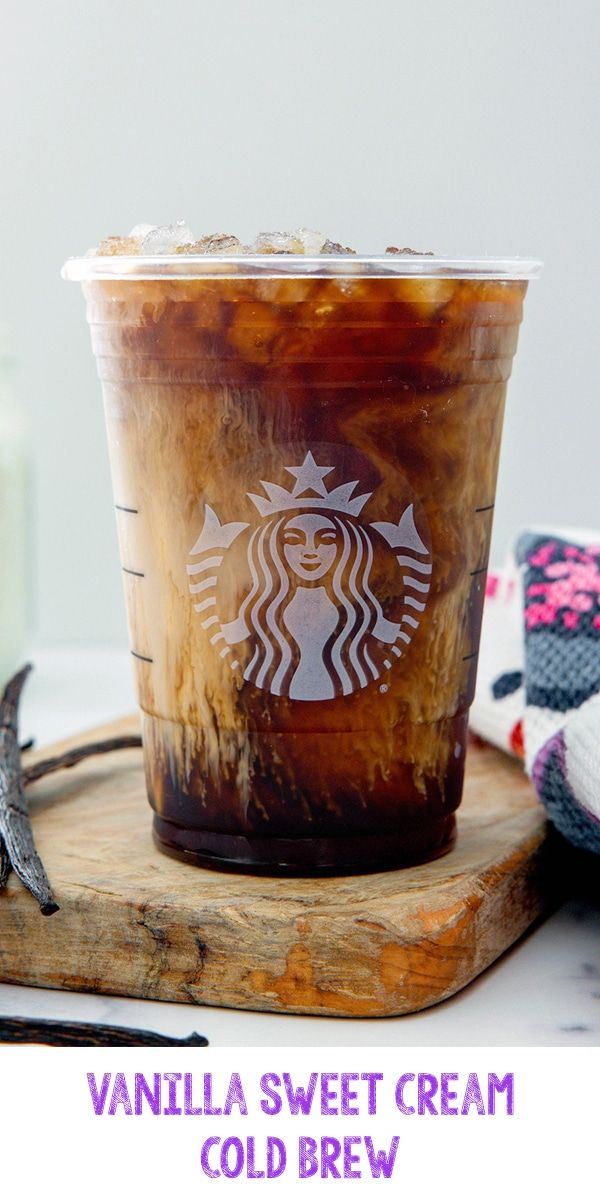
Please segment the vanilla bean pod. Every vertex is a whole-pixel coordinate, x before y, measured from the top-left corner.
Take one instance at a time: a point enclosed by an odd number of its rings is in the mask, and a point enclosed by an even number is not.
[[[89,757],[122,749],[141,747],[142,741],[140,735],[121,735],[98,742],[89,743],[66,751],[56,756],[35,763],[22,769],[22,779],[25,784],[29,784],[50,773],[63,769],[71,768],[81,761]]]
[[[203,1047],[208,1045],[208,1039],[195,1032],[183,1039],[139,1029],[101,1024],[77,1022],[65,1022],[42,1019],[0,1017],[0,1043],[27,1043],[79,1047],[114,1046],[124,1047],[143,1046],[166,1046]]]
[[[0,890],[5,886],[12,868],[11,867],[10,859],[2,836],[0,834]]]
[[[50,915],[59,909],[53,897],[48,878],[35,848],[23,786],[20,749],[18,738],[18,708],[22,690],[32,665],[26,665],[7,684],[0,702],[0,838],[2,845],[0,852],[0,883],[5,883],[9,873],[9,864],[38,902],[42,915]]]
[[[72,767],[88,757],[122,749],[141,747],[140,735],[123,735],[75,747],[60,754],[25,767],[21,764],[21,751],[27,747],[18,747],[18,710],[21,693],[32,666],[28,664],[10,680],[0,701],[0,890],[4,887],[12,868],[38,901],[43,915],[50,915],[58,910],[42,863],[36,851],[23,786],[54,772]]]

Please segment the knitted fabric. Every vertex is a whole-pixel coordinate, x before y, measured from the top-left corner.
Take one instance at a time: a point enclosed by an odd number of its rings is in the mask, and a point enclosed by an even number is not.
[[[477,689],[471,715],[471,727],[477,734],[523,759],[547,814],[561,833],[575,845],[600,853],[600,538],[577,542],[566,537],[529,533],[518,539],[513,557],[504,571],[488,576]]]

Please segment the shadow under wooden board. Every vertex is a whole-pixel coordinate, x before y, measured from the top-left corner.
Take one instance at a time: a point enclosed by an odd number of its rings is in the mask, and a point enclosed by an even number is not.
[[[389,1016],[417,1011],[457,993],[508,948],[551,904],[554,855],[543,811],[520,767],[495,750],[473,742],[468,757],[467,776],[456,847],[446,857],[423,866],[373,875],[314,880],[269,878],[214,872],[174,861],[154,849],[140,750],[121,751],[92,759],[29,786],[34,834],[61,909],[46,919],[13,875],[0,899],[0,978],[6,982],[265,1011],[358,1017]],[[69,746],[138,729],[133,717],[70,740]],[[27,757],[29,763],[64,748],[64,744]]]

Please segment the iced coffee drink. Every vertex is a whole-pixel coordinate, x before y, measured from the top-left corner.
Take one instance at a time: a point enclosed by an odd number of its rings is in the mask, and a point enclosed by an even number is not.
[[[452,844],[464,770],[468,712],[473,694],[505,394],[532,263],[459,263],[394,250],[366,259],[313,234],[263,235],[252,249],[221,235],[196,242],[186,230],[142,228],[67,266],[68,277],[82,280],[105,404],[118,531],[134,667],[142,715],[145,769],[159,847],[196,864],[276,873],[363,872],[423,861],[446,852]]]

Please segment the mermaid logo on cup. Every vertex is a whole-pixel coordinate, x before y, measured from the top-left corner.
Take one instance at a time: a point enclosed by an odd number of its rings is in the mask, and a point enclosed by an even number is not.
[[[222,523],[214,509],[205,502],[203,530],[191,551],[187,571],[196,610],[215,650],[248,682],[277,696],[306,701],[324,701],[346,696],[378,680],[402,654],[413,637],[426,606],[432,567],[430,552],[416,526],[412,502],[401,511],[397,521],[361,522],[361,513],[373,492],[356,493],[358,479],[327,487],[325,480],[336,468],[326,463],[319,464],[310,449],[301,464],[284,467],[295,483],[291,487],[260,480],[265,494],[245,493],[259,515],[260,521]],[[222,607],[228,598],[219,587],[219,573],[226,555],[242,538],[247,565],[248,579],[234,620],[222,619]],[[374,581],[374,555],[390,555],[394,573],[401,572],[394,589],[401,599],[396,621],[387,618]]]

